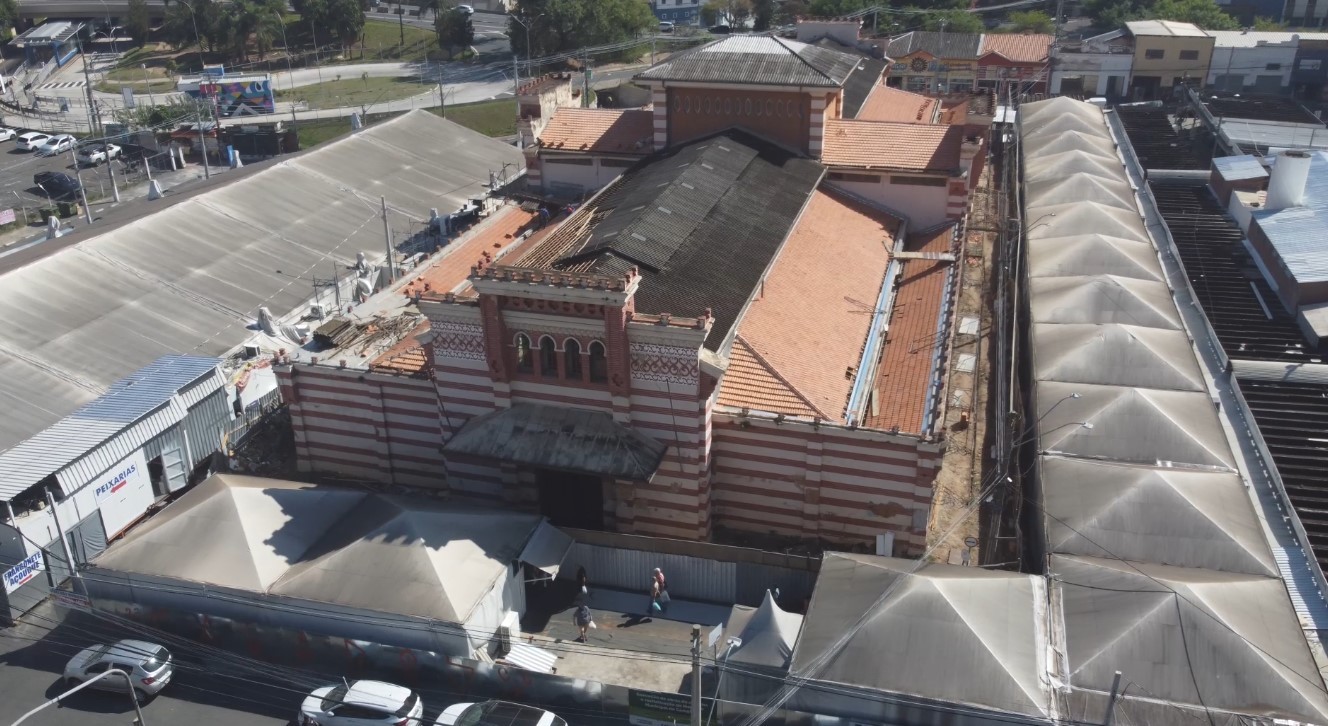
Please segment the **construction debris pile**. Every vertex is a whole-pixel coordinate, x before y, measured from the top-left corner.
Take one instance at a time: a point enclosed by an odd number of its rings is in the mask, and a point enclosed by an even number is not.
[[[333,318],[317,328],[313,334],[314,343],[322,350],[340,350],[362,358],[381,352],[394,345],[412,331],[422,319],[418,314],[408,313],[389,317],[379,314],[367,320],[358,322],[342,317]]]

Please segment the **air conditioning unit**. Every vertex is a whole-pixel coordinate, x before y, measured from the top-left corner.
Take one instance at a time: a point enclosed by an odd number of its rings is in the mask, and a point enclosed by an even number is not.
[[[321,320],[325,318],[327,314],[327,311],[325,305],[321,303],[312,303],[309,308],[308,317],[311,318],[315,318]]]
[[[510,652],[513,640],[520,637],[520,615],[514,611],[506,611],[495,635],[498,647],[498,655],[503,655]]]
[[[259,346],[255,345],[245,345],[243,348],[243,357],[246,359],[251,359],[256,357],[261,353]]]

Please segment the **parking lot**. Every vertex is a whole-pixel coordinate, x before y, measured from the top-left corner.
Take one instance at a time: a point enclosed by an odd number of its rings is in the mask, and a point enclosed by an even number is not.
[[[47,195],[32,182],[34,175],[45,170],[75,174],[74,163],[69,153],[53,157],[39,157],[31,152],[18,150],[14,141],[0,141],[0,209],[25,207],[32,210],[46,203]],[[90,201],[111,195],[106,164],[96,168],[85,167],[79,171]],[[112,165],[117,178],[117,183],[123,185],[122,167],[118,162]]]

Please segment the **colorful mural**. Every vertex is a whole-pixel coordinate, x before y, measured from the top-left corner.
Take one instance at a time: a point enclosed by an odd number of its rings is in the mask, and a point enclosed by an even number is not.
[[[221,117],[271,114],[275,112],[274,96],[269,79],[228,82],[224,81],[201,83],[197,92],[189,95],[214,98],[217,105],[217,112]]]

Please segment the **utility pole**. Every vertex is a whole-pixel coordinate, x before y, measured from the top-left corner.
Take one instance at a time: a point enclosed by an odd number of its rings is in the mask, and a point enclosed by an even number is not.
[[[1114,675],[1104,718],[1104,726],[1112,726],[1114,719],[1114,709],[1118,696],[1120,683],[1122,676],[1121,671],[1116,671]]]
[[[341,307],[341,301],[339,283],[339,270],[335,261],[332,261],[333,273],[332,281],[335,300],[338,311]]]
[[[334,277],[329,279],[322,279],[315,277],[311,278],[312,280],[315,301],[321,303],[321,295],[324,288],[331,287],[334,291],[336,310],[340,309],[339,283],[336,274],[335,262],[333,265]]]
[[[120,194],[114,177],[113,168],[109,158],[106,160],[106,166],[113,193],[113,198],[116,203],[120,202],[121,200]]]
[[[692,685],[691,722],[692,726],[702,726],[702,698],[701,675],[701,628],[700,624],[693,624],[692,629]]]
[[[940,82],[942,71],[942,67],[944,63],[944,58],[936,58],[936,70],[933,85],[933,93],[941,93]],[[947,22],[942,20],[940,24],[940,39],[939,46],[945,48],[945,40],[944,35]]]
[[[92,135],[98,135],[99,115],[98,117],[93,90],[93,85],[90,80],[89,66],[88,57],[84,54],[80,39],[78,47],[83,66],[83,73],[85,77],[85,89],[89,107],[89,124]]]
[[[445,91],[443,81],[443,69],[440,64],[438,71],[438,85],[440,101],[440,117],[445,119]]]
[[[86,192],[81,179],[81,169],[72,145],[70,151],[71,159],[74,163],[75,174],[79,187],[80,196],[85,214],[86,221],[90,226],[93,222],[91,212],[87,201]]]
[[[399,4],[397,8],[397,12],[399,19],[400,41],[399,47],[404,49],[404,24],[405,6]]]
[[[386,203],[385,196],[380,196],[381,201],[387,254],[386,259],[389,277],[388,284],[396,280],[395,263],[392,236]]]
[[[55,500],[49,489],[45,489],[45,495],[48,507],[50,509],[62,546],[68,568],[72,577],[81,579],[81,575],[77,570],[69,543],[59,519]]]
[[[519,70],[519,59],[518,55],[514,53],[513,56],[514,80],[514,96],[519,96],[520,81]]]

